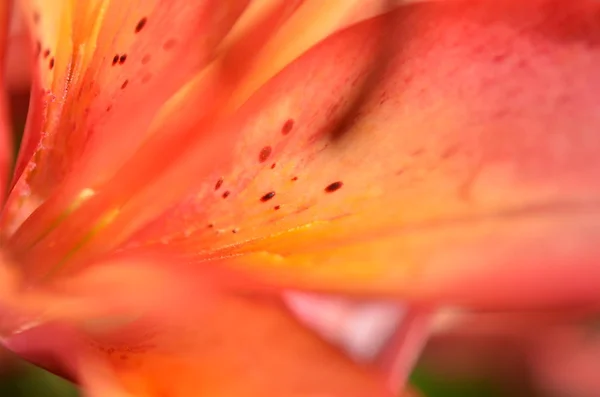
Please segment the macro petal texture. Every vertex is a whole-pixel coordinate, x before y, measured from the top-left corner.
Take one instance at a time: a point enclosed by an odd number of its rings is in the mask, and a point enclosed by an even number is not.
[[[599,5],[588,1],[565,3],[545,0],[523,3],[512,1],[470,1],[419,3],[353,26],[321,42],[272,79],[224,123],[213,123],[213,134],[185,152],[174,165],[121,209],[120,216],[97,237],[97,250],[109,241],[126,250],[154,248],[183,253],[183,260],[202,266],[215,266],[240,272],[261,283],[284,287],[452,301],[465,304],[497,305],[537,305],[575,303],[597,298],[598,217],[599,189],[595,182],[600,175],[598,127],[598,29],[594,17]],[[169,188],[175,202],[190,188],[187,198],[156,217],[164,209],[158,195]]]
[[[600,3],[592,0],[472,0],[409,2],[388,1],[244,0],[94,0],[78,1],[22,0],[20,4],[29,36],[32,73],[30,112],[9,192],[0,219],[0,238],[7,289],[0,296],[6,313],[0,318],[2,342],[26,358],[78,381],[91,396],[214,396],[383,397],[397,395],[397,378],[403,382],[426,335],[431,307],[450,304],[471,308],[516,308],[567,307],[598,302],[600,241]],[[307,328],[307,319],[288,298],[293,293],[408,302],[406,322],[388,332],[372,363],[355,359],[341,341]],[[0,113],[0,130],[9,126]]]

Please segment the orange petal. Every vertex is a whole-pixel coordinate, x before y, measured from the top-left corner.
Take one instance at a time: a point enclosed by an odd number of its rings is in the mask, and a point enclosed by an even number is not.
[[[385,396],[383,382],[379,382],[367,369],[354,364],[293,320],[278,303],[265,300],[232,296],[223,296],[218,298],[215,305],[195,319],[196,326],[181,332],[170,331],[154,350],[138,355],[134,353],[124,361],[119,354],[128,351],[121,347],[116,347],[117,351],[111,357],[116,370],[121,372],[122,379],[132,391],[148,390],[150,396],[169,391],[175,396],[197,395],[242,396],[284,395],[295,396],[329,395],[352,396]]]
[[[182,335],[190,332],[186,346],[202,343],[203,333],[196,330],[199,323],[205,331],[207,324],[219,324],[219,311],[236,316],[243,323],[256,323],[254,312],[246,314],[253,319],[244,322],[245,314],[233,309],[227,304],[230,300],[254,302],[251,306],[272,306],[278,314],[273,321],[283,322],[282,334],[287,335],[287,330],[316,339],[299,324],[308,325],[330,343],[341,348],[363,366],[373,367],[369,371],[378,373],[379,390],[399,390],[403,385],[423,342],[428,336],[425,311],[411,311],[403,315],[397,310],[381,310],[375,305],[336,305],[344,311],[335,313],[326,308],[336,308],[321,299],[316,301],[294,294],[286,301],[302,321],[296,324],[291,318],[282,321],[285,310],[277,299],[235,295],[219,288],[219,281],[210,273],[205,271],[192,277],[187,268],[161,261],[156,254],[138,258],[123,258],[97,264],[71,277],[56,280],[44,289],[31,290],[14,302],[14,306],[20,308],[21,318],[27,318],[26,314],[30,312],[35,320],[16,325],[18,332],[7,340],[10,348],[36,363],[64,375],[65,368],[72,368],[73,355],[62,357],[75,349],[67,346],[72,335],[55,327],[28,330],[23,337],[23,329],[53,321],[66,323],[85,331],[95,338],[106,338],[108,334],[126,344],[156,344],[157,338],[142,343],[148,330],[159,329],[159,345],[149,350],[161,350],[162,343],[171,344],[172,340],[181,341]],[[87,377],[99,378],[91,381],[102,383],[101,387],[108,387],[110,375],[100,367],[100,375],[90,371],[90,365],[100,365],[87,362],[83,364],[82,384],[88,382]],[[219,326],[219,338],[229,339],[228,333]],[[175,362],[184,353],[173,351]],[[91,359],[98,362],[97,351],[93,351]],[[318,388],[339,387],[324,383]],[[44,337],[51,332],[58,335],[50,339]],[[347,369],[354,371],[348,360]],[[328,353],[323,353],[324,360],[328,360]],[[297,367],[309,364],[298,362]],[[240,342],[242,346],[255,344]],[[260,322],[262,308],[257,317]],[[203,360],[199,352],[197,360]],[[245,326],[244,331],[253,332]],[[240,337],[231,337],[238,342]],[[109,353],[114,358],[118,353]],[[323,349],[333,352],[332,348]]]
[[[383,384],[370,370],[351,363],[347,358],[300,326],[277,302],[256,298],[223,295],[215,298],[213,305],[201,313],[190,312],[190,323],[179,328],[167,326],[153,338],[135,340],[135,344],[105,343],[102,348],[108,355],[111,364],[128,391],[135,395],[144,396],[170,395],[175,396],[245,396],[249,397],[269,395],[302,396],[313,396],[330,395],[367,397],[392,395],[385,392]]]
[[[219,170],[219,166],[227,167],[233,161],[237,162],[236,166],[250,166],[248,176],[254,175],[258,170],[254,156],[243,158],[244,164],[233,157],[241,154],[242,147],[231,147],[232,143],[240,142],[243,146],[251,145],[258,155],[262,148],[262,142],[254,142],[258,136],[252,127],[254,112],[263,106],[269,112],[273,111],[271,99],[258,94],[263,100],[254,103],[231,117],[219,118],[206,116],[204,108],[212,106],[211,99],[204,91],[201,96],[182,97],[192,103],[198,99],[202,105],[198,111],[188,105],[184,108],[188,111],[181,114],[183,122],[173,123],[172,133],[162,135],[138,153],[118,175],[107,185],[113,196],[119,199],[112,202],[113,207],[119,207],[119,215],[96,241],[98,249],[105,249],[134,231],[140,224],[163,211],[165,207],[174,201],[178,201],[192,189],[198,189],[198,176],[203,175],[202,188],[211,191],[218,178],[214,179],[214,169]],[[344,51],[343,46],[361,45],[360,40],[367,39],[364,50],[382,49],[368,33],[381,33],[380,21],[376,21],[357,35],[351,35],[350,40],[334,40],[335,51]],[[369,70],[372,58],[365,54],[366,62],[356,62],[348,73],[358,75]],[[339,92],[333,92],[326,96],[328,100],[345,100]],[[174,160],[169,168],[165,169],[168,163],[156,161],[157,157],[166,157]],[[87,205],[79,211],[82,215],[94,206]],[[211,87],[218,99],[223,95],[218,90]],[[200,117],[194,118],[190,113],[200,113]],[[68,230],[79,231],[74,226]],[[211,200],[215,196],[209,195],[207,199]],[[294,76],[299,72],[295,67]],[[288,127],[293,127],[292,119]],[[301,138],[306,134],[296,134]],[[217,99],[212,102],[228,100]],[[63,236],[73,234],[64,232]],[[298,86],[294,95],[298,94]],[[225,117],[229,115],[225,110]]]
[[[42,41],[38,62],[45,71],[32,91],[32,112],[16,173],[21,176],[11,199],[9,210],[4,216],[6,235],[15,230],[67,177],[81,190],[110,176],[138,146],[145,137],[152,120],[164,102],[213,58],[215,49],[245,8],[247,0],[226,2],[210,0],[196,2],[149,0],[124,5],[117,1],[95,0],[60,3],[51,7],[45,2],[48,12],[33,5],[26,9],[34,27],[37,19],[42,28],[33,39]],[[46,40],[55,43],[48,47]],[[47,47],[51,53],[45,58]],[[46,29],[46,24],[56,27]]]
[[[108,167],[100,167],[100,171],[91,166],[89,160],[73,174],[74,178],[60,186],[56,194],[36,211],[11,238],[9,244],[15,255],[27,255],[18,259],[22,262],[37,262],[38,251],[43,251],[46,259],[42,265],[50,268],[82,246],[82,241],[95,231],[97,222],[105,223],[97,218],[114,211],[147,183],[153,180],[193,142],[201,140],[199,123],[207,123],[218,109],[232,86],[246,74],[247,66],[254,59],[254,55],[298,6],[301,1],[278,1],[277,5],[247,29],[246,34],[232,43],[224,50],[219,52],[217,59],[187,84],[163,106],[146,135],[148,139],[131,159],[119,156],[123,163],[115,181],[105,184],[101,175]],[[112,154],[98,157],[102,162],[115,157],[113,145],[97,146],[93,156],[108,149]],[[86,201],[92,201],[83,209],[77,208]],[[140,207],[140,212],[147,210]]]
[[[463,303],[498,301],[512,304],[560,302],[596,299],[600,277],[595,266],[599,253],[600,153],[598,106],[600,52],[594,43],[600,31],[590,16],[600,8],[596,2],[527,1],[466,1],[414,3],[385,16],[357,25],[325,41],[285,69],[250,100],[229,123],[218,127],[219,137],[182,157],[179,163],[144,194],[123,208],[133,214],[163,192],[194,182],[197,186],[192,195],[129,241],[130,246],[165,245],[195,262],[218,258],[219,262],[270,284],[349,292],[399,294],[415,297],[449,297]],[[118,221],[103,234],[106,242],[132,224]],[[480,280],[498,279],[494,289]],[[571,284],[558,281],[568,273]]]
[[[300,8],[269,42],[257,59],[246,79],[236,88],[232,101],[232,106],[238,105],[248,98],[258,88],[292,61],[316,44],[336,31],[357,22],[385,12],[391,7],[397,5],[398,0],[336,0],[324,2],[319,0],[305,0]]]
[[[56,112],[62,102],[53,100],[64,90],[66,82],[66,71],[72,47],[71,9],[68,1],[60,0],[51,2],[42,0],[21,0],[16,2],[19,7],[19,17],[23,19],[28,40],[21,49],[29,55],[24,61],[28,63],[32,73],[30,106],[26,128],[21,145],[12,185],[16,183],[29,161],[42,137],[43,126],[48,113]]]
[[[119,235],[135,228],[146,215],[164,209],[164,204],[178,198],[188,190],[190,172],[184,179],[178,171],[171,171],[164,180],[172,180],[172,175],[177,175],[177,186],[172,185],[168,191],[161,188],[161,194],[153,198],[150,203],[133,200],[131,196],[164,173],[171,163],[181,158],[190,147],[209,147],[211,138],[221,139],[218,134],[211,134],[210,130],[215,114],[227,119],[228,113],[236,108],[240,92],[247,92],[245,83],[249,82],[266,55],[278,51],[271,43],[281,41],[281,30],[288,36],[290,24],[297,25],[299,14],[301,20],[306,20],[318,10],[323,8],[314,3],[309,8],[301,7],[295,12],[299,5],[310,5],[301,1],[271,1],[267,10],[251,20],[250,27],[244,26],[240,35],[239,29],[232,33],[223,44],[224,48],[219,58],[177,93],[161,110],[148,134],[151,138],[123,166],[116,176],[103,189],[94,184],[99,174],[105,174],[106,167],[78,169],[77,177],[81,182],[70,189],[64,188],[36,212],[11,239],[10,244],[17,252],[24,252],[30,257],[36,257],[41,249],[48,260],[48,249],[53,250],[52,259],[45,261],[51,268],[53,260],[61,259],[74,247],[73,239],[87,240],[86,236],[74,237],[83,232],[89,234],[91,225],[101,222],[98,218],[119,210],[119,225],[126,224]],[[331,5],[323,29],[318,29],[317,36],[330,32],[343,24],[359,17],[357,4],[347,5],[336,3]],[[81,194],[88,198],[100,191],[104,189],[103,198],[98,198],[74,215],[70,213],[81,204]],[[388,2],[374,1],[369,3],[369,13],[379,10],[378,4]],[[134,214],[123,214],[119,209],[125,202],[129,208],[134,208]],[[105,145],[111,153],[98,158],[105,159],[116,157],[112,145]],[[60,227],[47,234],[48,224],[62,223]],[[333,17],[335,9],[344,10],[342,17]],[[303,41],[295,51],[301,51],[308,43]],[[35,251],[31,246],[45,235]],[[105,240],[98,249],[106,250],[108,245]],[[72,222],[61,222],[68,213]],[[130,221],[131,216],[136,218],[135,222]],[[64,242],[66,235],[70,241]],[[27,258],[19,258],[27,263]],[[82,187],[91,185],[92,189]],[[203,155],[199,158],[209,158]]]
[[[137,297],[137,282],[145,277],[131,278],[132,272],[112,262],[103,273],[97,269],[83,278],[72,279],[81,283],[78,289],[60,287],[56,290],[59,295],[49,295],[44,313],[66,321],[86,335],[86,347],[83,351],[75,344],[69,348],[64,344],[73,343],[71,334],[66,331],[50,340],[34,329],[17,334],[7,342],[10,348],[27,358],[43,364],[44,358],[58,360],[71,369],[74,362],[86,357],[92,361],[78,363],[77,377],[90,391],[90,395],[103,395],[93,389],[118,390],[137,396],[210,396],[255,397],[268,395],[281,396],[353,396],[362,397],[393,396],[386,389],[384,378],[375,368],[357,364],[297,322],[277,298],[235,294],[207,286],[199,288],[197,279],[192,281],[182,273],[167,272],[162,284],[150,283],[155,292],[162,290],[161,300],[148,300],[144,288]],[[114,320],[121,314],[112,304],[117,300],[107,299],[106,289],[98,288],[111,273],[113,280],[121,276],[120,283],[112,283],[112,292],[121,297],[128,291],[134,298],[122,300],[132,315],[141,309],[142,318],[132,316],[126,321],[109,321],[111,312]],[[93,316],[100,314],[95,309],[104,305],[109,310],[93,321],[79,310],[87,302]],[[52,300],[57,298],[64,303],[70,299],[73,304],[52,305]],[[60,340],[63,352],[55,351]],[[158,303],[149,310],[148,302]],[[185,293],[194,294],[185,300]],[[62,313],[55,311],[54,307],[62,309]]]
[[[55,67],[50,67],[50,63],[57,66],[57,62],[66,63],[69,51],[72,44],[71,6],[67,0],[46,1],[42,0],[17,0],[16,3],[19,7],[19,15],[24,21],[30,40],[30,49],[35,57],[40,59],[35,66],[35,74],[39,79],[40,85],[46,89],[51,88],[55,81],[64,80],[65,71],[61,68]],[[83,0],[82,4],[98,3],[98,1]]]

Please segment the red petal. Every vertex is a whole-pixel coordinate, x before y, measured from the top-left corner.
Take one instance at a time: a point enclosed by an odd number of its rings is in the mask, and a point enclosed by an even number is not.
[[[12,126],[9,119],[7,104],[6,86],[7,84],[4,66],[0,71],[0,204],[4,201],[5,195],[5,191],[8,181],[8,176],[12,158]],[[8,50],[9,29],[12,12],[12,2],[7,0],[0,3],[0,65],[5,65],[6,58]]]

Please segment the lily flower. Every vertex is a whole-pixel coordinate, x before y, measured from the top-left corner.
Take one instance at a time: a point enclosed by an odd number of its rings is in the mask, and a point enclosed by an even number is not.
[[[595,1],[460,0],[443,2],[238,0],[19,1],[30,35],[33,77],[28,122],[0,222],[3,255],[0,330],[3,344],[32,361],[77,380],[91,396],[392,396],[403,381],[425,334],[429,311],[438,305],[497,308],[579,305],[598,302],[600,238],[600,153],[598,15],[600,7]],[[303,325],[290,310],[297,292],[410,302],[411,314],[371,362],[357,363]]]

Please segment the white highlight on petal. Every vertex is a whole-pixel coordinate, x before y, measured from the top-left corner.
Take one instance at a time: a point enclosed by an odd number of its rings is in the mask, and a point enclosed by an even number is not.
[[[384,347],[404,317],[405,309],[401,304],[388,302],[357,302],[335,297],[327,297],[295,292],[285,293],[285,300],[292,311],[296,314],[300,321],[316,332],[328,341],[342,348],[355,359],[359,361],[369,361],[375,359]]]

